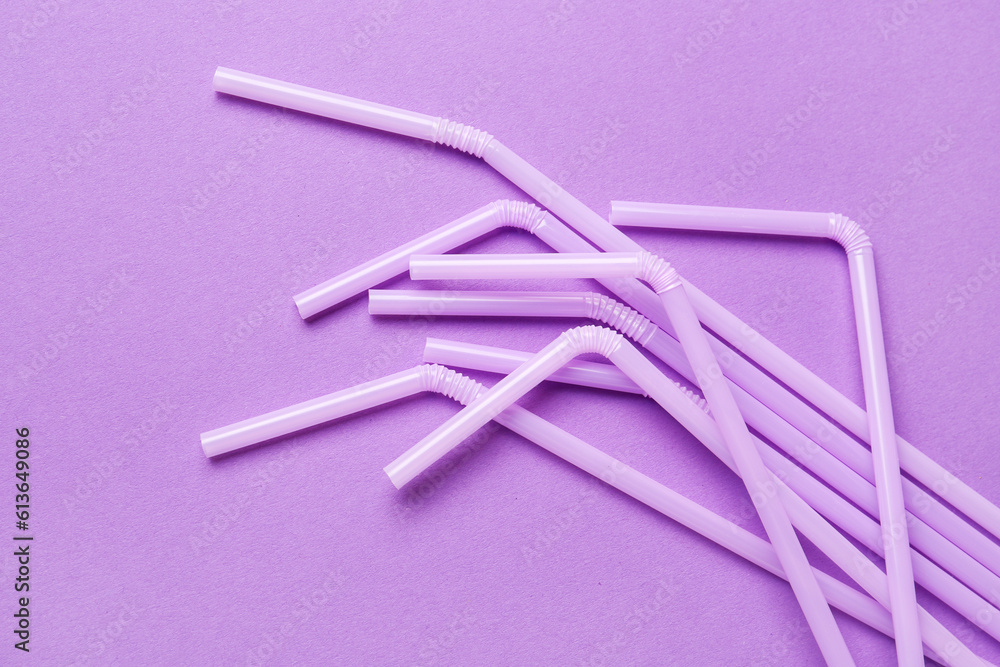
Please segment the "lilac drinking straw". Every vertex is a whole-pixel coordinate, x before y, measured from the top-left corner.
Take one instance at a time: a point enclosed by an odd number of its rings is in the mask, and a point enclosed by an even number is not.
[[[675,273],[651,256],[623,253],[621,257],[610,255],[554,255],[559,263],[546,265],[534,263],[538,271],[554,266],[597,271],[615,270],[651,281],[663,296],[693,367],[706,373],[703,387],[738,471],[744,482],[822,653],[829,664],[854,664],[827,602],[821,592],[781,499],[768,491],[774,487],[770,473],[764,466],[726,384],[708,376],[714,360],[696,317],[691,310]],[[538,354],[539,363],[527,363],[496,385],[487,395],[473,403],[386,467],[387,474],[398,489],[499,413],[493,406],[501,404],[520,389],[537,384],[574,357],[586,351],[599,353],[613,360],[619,350],[630,350],[644,361],[650,363],[617,333],[597,327],[585,327],[566,333]],[[415,256],[411,258],[411,276],[419,279],[422,265]],[[536,275],[527,267],[540,256],[530,255],[531,261],[521,263],[522,276]],[[507,271],[481,271],[474,265],[473,270],[489,277],[505,275]],[[436,256],[427,262],[444,257],[461,260],[466,267],[470,261],[468,256]],[[511,260],[498,265],[509,269],[517,263]],[[637,384],[649,391],[647,386],[633,377]],[[582,259],[590,259],[590,264],[581,266]],[[594,261],[600,258],[611,259],[607,262]],[[627,266],[627,258],[636,266]]]
[[[393,315],[552,317],[593,317],[618,329],[668,364],[684,371],[686,364],[677,363],[681,354],[675,341],[639,314],[601,295],[589,293],[501,292],[465,292],[369,290],[369,310],[372,314]],[[978,531],[909,481],[904,480],[913,543],[984,597],[994,597],[1000,589],[1000,578],[982,563],[996,564],[998,547]],[[837,429],[830,428],[828,440],[836,433],[853,454],[844,458],[856,465],[853,469],[808,438],[734,384],[731,389],[748,423],[874,517],[879,516],[870,452]],[[466,344],[460,353],[468,356],[472,348],[478,351],[475,358],[477,370],[508,373],[526,360],[523,353]],[[588,378],[571,383],[611,389],[605,382],[621,382],[621,373],[594,375],[608,364],[595,365],[588,362],[573,362],[587,364]],[[429,338],[424,360],[453,365],[463,357],[448,356],[446,348],[435,355],[439,341]],[[567,366],[549,379],[566,382],[561,374],[579,371]],[[687,367],[685,374],[691,381],[694,376]],[[996,620],[1000,628],[1000,614]]]
[[[354,296],[368,286],[382,282],[406,271],[410,254],[414,252],[448,251],[500,227],[520,228],[533,233],[555,249],[598,252],[547,212],[524,202],[501,200],[487,205],[442,227],[297,296],[296,301],[304,318],[309,317]],[[791,405],[801,408],[795,425],[822,443],[830,439],[861,452],[862,448],[796,399]],[[730,355],[721,360],[729,373],[747,386],[764,386],[758,394],[764,396],[791,395],[741,358]],[[599,301],[589,301],[590,316],[597,316],[628,333],[629,320],[645,319],[641,315],[614,303],[604,296],[595,296]],[[970,553],[986,562],[983,553],[997,548],[986,537],[946,510],[947,517],[941,523],[953,532],[965,531],[963,536],[953,538],[957,543],[971,539]],[[662,359],[682,372],[689,368],[680,348],[669,334],[658,330],[650,332],[661,336],[651,338],[649,343],[662,339],[663,345],[676,347],[676,353],[671,356],[659,355]],[[630,285],[621,280],[603,280],[604,284],[614,291],[620,292],[646,288],[638,284]],[[914,486],[914,491],[927,499],[920,504],[944,508]],[[744,399],[745,393],[738,385],[732,385],[738,401]],[[994,571],[1000,571],[1000,558],[994,554]],[[620,324],[608,318],[617,318],[620,310],[624,319]],[[863,460],[859,472],[867,471]],[[716,345],[716,352],[728,350]],[[786,419],[790,418],[787,412],[781,412]],[[870,456],[865,452],[869,468]]]
[[[496,421],[574,465],[777,576],[786,578],[772,546],[763,540],[633,469],[519,406],[512,405],[497,416]],[[202,441],[207,455],[212,456],[269,440],[425,391],[438,392],[465,404],[486,391],[480,384],[449,369],[434,365],[423,365],[383,378],[203,434]],[[859,592],[818,570],[814,573],[830,604],[892,638],[891,618],[885,608]],[[935,619],[920,609],[928,656],[949,665],[980,665],[985,664]],[[888,597],[884,576],[872,568],[865,568],[862,580],[884,606]],[[205,443],[224,443],[228,433],[234,438],[218,449]],[[865,560],[859,551],[854,557]]]
[[[873,460],[880,522],[883,529],[893,617],[898,637],[916,624],[916,602],[903,493],[892,408],[872,245],[868,236],[855,222],[839,214],[628,202],[612,202],[611,221],[617,225],[712,231],[790,235],[832,239],[841,244],[848,258]],[[908,664],[920,648],[911,642],[908,655],[899,654],[900,664]]]
[[[447,251],[500,227],[512,227],[527,230],[556,250],[598,252],[547,212],[524,202],[501,200],[492,203],[308,291],[298,301],[304,317],[348,299],[368,285],[379,283],[407,271],[410,252]],[[755,412],[770,415],[772,410],[819,445],[833,453],[873,484],[875,480],[871,453],[748,362],[719,344],[714,348],[728,376],[733,379],[732,390],[746,417],[753,423]],[[530,304],[517,293],[504,292],[491,297],[481,313],[473,303],[468,314],[538,316],[532,306],[541,306],[546,316],[589,317],[618,328],[690,379],[695,379],[677,341],[639,313],[603,295],[592,293],[540,295],[534,292]],[[903,480],[906,506],[981,563],[1000,574],[1000,555],[996,544],[910,481]],[[376,290],[370,293],[370,313],[420,306],[429,292],[419,292],[409,301],[403,292],[382,293]],[[453,313],[472,297],[464,292],[461,296],[436,298],[428,315]],[[921,479],[918,469],[922,455],[900,438],[903,467]],[[647,289],[632,279],[607,279],[600,282],[617,294]],[[747,389],[767,399],[765,408]],[[813,471],[828,478],[830,473],[813,465]],[[1000,590],[995,584],[977,590]],[[815,460],[811,446],[808,460]],[[971,574],[975,568],[961,570]]]
[[[641,247],[486,132],[451,121],[218,66],[212,80],[216,91],[364,126],[447,145],[481,158],[517,186],[566,221],[597,246],[605,250],[639,251]],[[702,321],[721,336],[863,440],[870,440],[866,414],[863,410],[688,282],[686,288]],[[900,442],[901,456],[908,453],[916,470],[912,474],[994,535],[1000,539],[1000,510],[915,448],[906,453],[905,442]],[[624,291],[612,290],[666,331],[673,331],[655,294],[633,282],[634,291],[622,282]],[[585,249],[573,248],[576,253]]]
[[[367,289],[407,272],[410,254],[438,254],[447,252],[481,237],[501,227],[517,228],[536,234],[540,232],[544,235],[546,225],[563,225],[546,212],[531,204],[509,200],[500,200],[486,205],[439,228],[293,297],[301,316],[308,318],[340,304]]]
[[[709,403],[751,495],[765,483],[766,473],[729,386],[725,380],[677,275],[663,260],[644,252],[628,253],[524,255],[411,256],[411,277],[417,279],[541,277],[556,278],[634,277],[649,283],[662,298],[668,315],[694,371],[697,381]],[[883,530],[886,536],[886,559],[889,576],[898,663],[909,667],[923,662],[917,618],[915,592],[897,459],[890,453],[875,451],[876,487]],[[779,530],[795,535],[783,511],[767,516],[766,505],[757,510],[780,556],[784,553]],[[887,465],[896,462],[895,486]],[[789,542],[788,558],[799,557]],[[866,370],[866,386],[871,389],[871,378]],[[871,415],[881,414],[883,405],[879,405]],[[887,508],[887,498],[892,500],[892,513]],[[866,317],[867,329],[871,326],[871,317]],[[891,409],[888,424],[892,426]],[[882,369],[885,364],[883,349]]]
[[[341,97],[302,87],[221,69],[216,74],[216,89],[271,102],[278,102],[310,113],[319,113],[385,130],[445,143],[483,158],[543,203],[551,199],[553,209],[602,247],[617,246],[621,248],[638,249],[637,245],[628,241],[624,235],[616,239],[613,229],[581,203],[565,193],[486,133],[441,119]],[[723,319],[720,325],[705,319],[714,328],[725,331],[727,313],[712,302],[719,312],[715,315]],[[779,374],[786,382],[808,396],[792,379]],[[800,368],[790,363],[787,370],[794,376]],[[758,353],[765,354],[770,351],[764,341]],[[730,315],[729,325],[739,321]],[[778,361],[787,361],[777,354]],[[694,289],[691,294],[699,296]]]
[[[950,574],[917,551],[912,551],[916,578],[926,589],[995,639],[1000,640],[1000,612],[982,596],[993,596],[990,592],[979,594],[964,586],[951,575],[966,575],[966,568],[982,567],[944,539],[928,541],[928,545],[945,553],[938,561],[948,565]],[[759,439],[753,439],[767,467],[812,507],[857,540],[880,555],[884,553],[883,541],[878,523],[772,449]],[[529,353],[468,343],[427,338],[423,361],[505,374],[511,373],[535,355]],[[636,393],[642,390],[614,365],[589,363],[586,367],[587,375],[585,386],[605,388],[631,383],[624,391]],[[576,364],[587,363],[574,359],[561,369],[567,373],[550,375],[548,380],[576,384]],[[678,384],[674,383],[698,407],[706,410],[706,403],[700,396]],[[987,591],[997,591],[994,586]]]
[[[466,368],[507,375],[531,358],[531,353],[484,345],[451,341],[428,337],[425,344],[424,361],[449,366],[457,365]],[[579,360],[574,360],[548,377],[547,380],[566,384],[635,394],[646,396],[645,392],[626,376],[609,364]],[[431,361],[432,357],[452,358],[454,362]],[[474,365],[462,365],[468,361],[472,361]]]
[[[605,356],[621,369],[727,465],[735,471],[735,464],[715,422],[680,389],[664,377],[656,367],[618,334],[598,327],[589,326],[573,329],[565,333],[443,426],[437,432],[460,438],[473,431],[483,415],[493,413],[515,400],[545,377],[547,369],[558,368],[570,358],[581,353],[597,353]],[[863,555],[842,535],[821,517],[801,498],[789,490],[781,480],[769,474],[769,484],[760,494],[780,498],[798,529],[849,575],[884,605],[888,606],[888,592],[884,574]],[[390,474],[397,470],[400,462],[414,455],[423,455],[419,444],[386,468]],[[755,497],[755,504],[762,499]]]

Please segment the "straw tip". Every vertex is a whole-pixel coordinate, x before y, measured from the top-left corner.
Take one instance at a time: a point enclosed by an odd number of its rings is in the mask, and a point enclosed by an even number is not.
[[[222,86],[224,79],[226,79],[229,73],[233,72],[233,69],[221,66],[217,66],[214,72],[212,82],[214,91],[222,92]]]
[[[401,478],[398,470],[396,470],[392,463],[383,469],[386,474],[395,488],[399,491],[405,485],[408,480]]]
[[[303,320],[307,320],[312,317],[322,312],[323,308],[317,308],[313,300],[309,298],[309,292],[305,292],[292,297],[300,316]]]
[[[200,437],[201,447],[206,458],[211,458],[220,453],[213,445],[213,440],[210,433],[202,433]]]

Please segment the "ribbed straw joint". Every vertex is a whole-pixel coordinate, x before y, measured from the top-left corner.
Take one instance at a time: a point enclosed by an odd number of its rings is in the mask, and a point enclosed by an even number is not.
[[[830,220],[830,230],[829,234],[830,238],[841,244],[848,253],[867,247],[871,247],[872,244],[869,238],[862,228],[855,222],[849,218],[840,214],[832,214]]]
[[[424,390],[438,393],[466,405],[476,399],[483,390],[482,385],[474,380],[446,367],[434,364],[421,366],[421,376]]]
[[[562,337],[570,343],[572,356],[589,353],[595,353],[608,358],[621,346],[624,339],[622,335],[611,329],[593,325],[574,328],[563,333]]]
[[[638,278],[648,283],[653,290],[659,294],[664,292],[681,284],[680,277],[676,270],[672,268],[668,262],[651,253],[643,251],[639,253],[639,273]]]
[[[511,200],[500,200],[493,203],[497,209],[499,225],[521,229],[534,234],[544,221],[546,211],[528,202]]]
[[[644,344],[646,335],[651,334],[655,328],[649,320],[636,311],[604,295],[593,293],[585,295],[584,300],[588,308],[588,317],[598,320],[619,331],[630,338]]]
[[[442,118],[438,122],[435,129],[434,142],[451,147],[481,158],[484,150],[493,137],[488,133],[469,126]]]
[[[710,410],[707,401],[699,394],[680,383],[675,381],[674,385],[698,407],[707,414],[710,414]]]

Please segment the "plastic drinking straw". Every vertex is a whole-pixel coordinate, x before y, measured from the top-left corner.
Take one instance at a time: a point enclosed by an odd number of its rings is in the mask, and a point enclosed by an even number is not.
[[[424,361],[444,365],[461,365],[456,363],[431,361],[429,357],[436,356],[449,357],[457,359],[474,359],[476,365],[463,367],[489,372],[508,374],[530,358],[531,353],[484,345],[457,342],[428,337],[425,344]],[[646,396],[646,393],[626,376],[609,364],[575,360],[550,375],[548,380],[568,384],[635,394]],[[609,370],[618,371],[612,374]],[[450,348],[454,348],[453,355]]]
[[[340,304],[367,289],[406,272],[410,254],[435,254],[448,252],[501,227],[512,227],[535,233],[546,224],[563,226],[545,211],[523,201],[500,200],[488,204],[420,237],[293,297],[301,316],[306,319]]]
[[[500,200],[487,205],[422,237],[304,293],[310,299],[297,302],[305,316],[336,305],[362,291],[366,285],[379,283],[407,271],[410,252],[448,251],[498,227],[513,227],[527,230],[557,250],[598,252],[543,209],[523,202]],[[731,355],[720,359],[728,375],[735,378],[732,389],[742,411],[753,421],[754,413],[772,414],[772,409],[822,447],[829,450],[870,482],[875,482],[871,453],[741,357]],[[693,381],[694,377],[680,347],[673,338],[640,314],[602,295],[591,294],[536,296],[546,316],[592,317],[621,330]],[[903,480],[906,506],[946,537],[996,573],[1000,572],[1000,551],[993,542],[935,499],[907,480]],[[491,299],[491,307],[507,309],[506,314],[528,316],[540,314],[515,293],[505,292],[510,298],[498,297]],[[381,299],[403,298],[403,292],[380,293],[374,290],[370,295],[370,311],[374,313],[380,308],[401,308],[407,304],[382,303]],[[995,595],[999,588],[995,580],[988,585],[969,581],[977,571],[975,567],[961,568],[964,581],[984,595]],[[453,298],[434,298],[434,309],[421,314],[433,315],[455,308],[468,292]],[[645,288],[633,280],[612,279],[600,281],[617,293]],[[766,408],[742,387],[754,389],[759,396],[784,396],[791,400],[769,402]],[[812,464],[811,469],[833,483],[825,469]],[[815,447],[808,447],[808,461],[816,462]],[[416,307],[423,295],[431,293],[417,292],[412,305]],[[499,314],[489,310],[467,314]],[[912,447],[900,439],[901,446]],[[877,513],[865,505],[866,511]]]
[[[663,262],[648,254],[624,253],[620,257],[613,254],[573,254],[549,256],[550,264],[537,264],[533,272],[529,266],[542,256],[530,254],[531,260],[520,263],[521,275],[545,277],[547,272],[558,275],[560,266],[592,278],[591,271],[601,276],[629,275],[649,281],[661,295],[693,367],[704,374],[702,387],[740,475],[749,493],[822,653],[829,664],[853,664],[852,658],[827,602],[823,596],[781,499],[768,491],[773,485],[770,473],[764,465],[726,383],[710,376],[715,361],[699,323],[674,272]],[[489,400],[484,397],[447,422],[385,469],[397,488],[495,416],[498,412],[491,412]],[[529,362],[507,378],[521,377],[538,383],[579,353],[573,343],[560,340],[551,345],[554,362],[552,368],[540,363],[535,371]],[[616,331],[594,327],[594,338],[604,338],[603,345],[595,345],[607,356],[623,345],[633,349]],[[473,271],[487,277],[506,274],[505,269],[519,265],[516,261],[493,261],[488,254],[482,264],[501,267],[495,272],[473,265]],[[502,395],[518,385],[503,380],[489,393]],[[411,256],[411,277],[421,278],[420,256]],[[467,266],[471,256],[436,256],[461,260],[444,266]],[[586,341],[579,341],[580,350],[588,349]],[[623,265],[623,260],[630,260],[635,266]],[[609,269],[618,273],[602,273]]]
[[[740,474],[752,496],[766,484],[767,474],[728,383],[724,377],[676,273],[662,260],[648,253],[569,254],[517,255],[411,256],[411,277],[444,279],[473,276],[483,278],[532,277],[574,277],[585,278],[632,277],[644,280],[659,294],[704,395],[735,458]],[[914,583],[898,467],[894,487],[888,464],[899,461],[893,456],[889,453],[875,452],[876,487],[886,541],[886,554],[899,665],[910,666],[922,663]],[[792,559],[805,557],[784,510],[768,510],[769,503],[759,503],[758,512],[779,555]],[[807,604],[807,595],[815,596],[802,590],[802,605]],[[893,502],[892,513],[887,508],[887,498]],[[817,635],[822,631],[817,624],[813,630]],[[883,414],[881,402],[876,414]],[[790,575],[794,588],[798,581]]]
[[[409,254],[416,252],[446,252],[500,227],[520,228],[532,233],[556,250],[598,252],[546,211],[525,202],[501,200],[489,204],[444,226],[297,296],[296,301],[304,318],[343,302],[371,285],[380,283],[407,271]],[[729,373],[745,386],[761,386],[758,396],[776,396],[782,394],[794,400],[780,413],[818,442],[852,463],[858,472],[873,481],[870,454],[844,434],[741,358],[731,355],[721,360]],[[1000,572],[1000,556],[995,544],[915,486],[910,484],[913,489],[908,501],[913,507],[912,494],[920,494],[918,508],[941,509],[938,521],[932,525],[985,564],[991,565],[994,573]],[[594,296],[604,301],[588,303],[594,313],[577,313],[581,316],[601,316],[605,322],[629,334],[629,323],[645,319],[642,315],[617,304],[603,296]],[[682,351],[671,336],[649,324],[651,338],[648,344],[643,340],[638,341],[655,352],[655,347],[674,347],[676,352],[668,356],[659,351],[659,357],[693,380]],[[634,281],[602,280],[607,287],[619,293],[646,289]],[[745,412],[744,400],[756,401],[734,383],[733,391]],[[854,460],[842,452],[836,453],[837,446],[853,450]],[[794,415],[787,414],[795,407],[800,408]]]
[[[321,397],[203,433],[201,437],[202,448],[207,457],[214,457],[273,439],[341,417],[419,393],[423,386],[420,374],[410,369]]]
[[[766,466],[798,495],[827,519],[879,555],[884,553],[881,531],[877,522],[769,447],[758,438],[753,438]],[[969,590],[953,577],[969,565],[967,556],[944,539],[939,539],[930,545],[945,550],[947,557],[943,560],[951,569],[947,572],[916,550],[912,552],[916,578],[927,590],[996,639],[1000,641],[1000,612],[979,593]],[[427,338],[423,361],[505,374],[511,373],[532,357],[530,353],[461,342]],[[589,364],[588,386],[607,388],[630,381],[622,371],[612,364]],[[697,407],[705,409],[706,403],[700,396],[674,382]],[[561,371],[572,371],[580,361],[572,360]],[[566,377],[553,374],[548,380],[566,383]],[[633,383],[626,391],[636,393],[641,390]],[[598,381],[591,375],[599,373],[605,377]]]
[[[492,316],[531,317],[590,317],[616,328],[669,365],[683,371],[689,381],[695,377],[685,365],[677,342],[639,314],[602,295],[591,293],[369,290],[369,313],[379,315]],[[982,563],[997,564],[999,548],[982,534],[908,480],[903,480],[912,543],[983,597],[994,600],[1000,590],[1000,578]],[[845,457],[853,468],[820,446],[822,439],[811,440],[767,408],[734,383],[732,390],[747,423],[875,518],[879,515],[870,453],[854,440],[831,426],[826,440],[839,436],[838,442],[852,454]],[[507,373],[526,360],[526,353],[457,343],[461,355],[475,354],[475,369]],[[588,380],[571,383],[610,389],[606,382],[623,382],[621,373],[607,373],[608,365],[574,361],[587,364]],[[449,349],[424,360],[453,366],[461,356],[448,356]],[[437,352],[436,346],[451,344],[429,338],[425,354]],[[559,373],[576,370],[567,365]],[[566,381],[554,375],[551,380]]]
[[[447,120],[225,68],[218,67],[213,78],[215,91],[454,147],[480,158],[603,250],[638,251],[641,247],[490,135],[477,129]],[[863,440],[869,441],[867,417],[863,410],[691,284],[685,286],[701,320],[720,336],[751,357],[754,361]],[[1000,538],[1000,510],[927,456],[900,439],[900,453],[905,469],[995,536]],[[613,291],[667,332],[672,330],[658,298],[649,290],[634,282],[623,281]],[[719,356],[722,344],[710,338]],[[766,383],[766,377],[760,373],[753,378]],[[784,390],[776,402],[788,401]],[[589,251],[589,247],[573,248],[574,252]],[[744,386],[767,403],[767,398]]]
[[[777,576],[786,578],[772,546],[762,539],[635,470],[519,406],[513,405],[495,417],[497,422],[623,492]],[[437,392],[466,404],[484,392],[482,385],[447,368],[425,364],[396,374],[203,434],[203,447],[228,433],[236,436],[229,451],[289,434],[345,416],[355,411],[373,407],[425,391]],[[883,598],[882,605],[823,572],[814,571],[830,604],[892,638],[891,615],[883,608],[888,595],[883,576],[867,568],[864,581]],[[978,665],[985,664],[928,613],[920,609],[928,656],[949,665]],[[357,393],[365,397],[356,400]]]
[[[610,330],[592,326],[570,329],[439,428],[435,433],[445,435],[444,449],[460,441],[488,419],[483,420],[484,415],[497,414],[545,378],[548,370],[561,367],[572,357],[585,353],[597,353],[606,357],[642,388],[729,467],[736,472],[736,465],[716,423],[648,360],[620,335]],[[768,485],[756,493],[771,498],[779,495],[798,529],[849,575],[884,605],[888,606],[888,595],[884,574],[856,549],[847,539],[815,512],[805,501],[789,490],[781,480],[769,473]],[[405,468],[405,463],[415,458],[424,460],[437,445],[433,434],[386,467],[391,478]],[[763,499],[758,496],[753,501],[758,505]]]
[[[844,216],[820,213],[624,202],[612,202],[612,219],[615,225],[775,234],[827,238],[840,242],[847,254],[851,283],[873,460],[880,521],[884,533],[886,564],[894,622],[898,636],[904,636],[916,623],[916,601],[903,492],[900,472],[872,245],[869,238],[857,223]],[[922,660],[920,646],[912,642],[897,642],[901,665]]]
[[[456,292],[443,296],[438,292],[383,292],[374,289],[369,295],[369,311],[374,314],[406,314],[411,308],[427,315],[442,314],[533,316],[591,318],[620,330],[693,382],[695,377],[679,345],[674,338],[639,313],[603,295],[592,293],[484,292]],[[756,423],[757,415],[770,416],[772,411],[816,443],[803,450],[809,455],[791,452],[807,465],[821,457],[818,447],[828,451],[873,485],[875,480],[871,453],[768,376],[738,355],[730,354],[718,357],[732,381],[732,389],[745,418],[756,428],[784,426],[777,422]],[[996,544],[936,499],[905,478],[902,487],[907,508],[996,574],[1000,574],[1000,551]],[[587,245],[556,221],[544,226],[538,231],[553,248],[564,250],[574,247],[563,233]],[[899,438],[903,467],[913,474],[915,448]],[[877,517],[877,500],[872,486],[871,500],[875,509],[865,508]],[[603,284],[615,291],[620,281],[602,280]],[[814,472],[828,478],[830,473],[813,465]],[[998,586],[990,584],[990,597],[997,597]],[[488,295],[483,303],[476,303],[478,295]],[[421,295],[434,295],[432,305]],[[766,398],[763,404],[753,395]],[[785,441],[774,441],[785,448]]]

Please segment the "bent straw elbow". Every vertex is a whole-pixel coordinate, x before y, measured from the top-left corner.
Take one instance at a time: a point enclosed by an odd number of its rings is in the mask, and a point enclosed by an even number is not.
[[[680,277],[676,270],[666,261],[652,253],[642,251],[637,253],[637,258],[639,265],[635,277],[647,283],[655,293],[660,294],[681,285]]]
[[[605,295],[594,292],[580,294],[586,308],[586,317],[596,320],[619,331],[624,335],[645,347],[658,328],[647,318],[637,311]]]
[[[828,237],[840,244],[849,255],[872,247],[871,240],[862,228],[854,221],[846,216],[839,214],[830,214]]]
[[[499,200],[490,203],[412,241],[402,245],[318,285],[297,294],[293,298],[302,318],[307,319],[341,304],[366,290],[407,272],[410,255],[422,253],[445,253],[501,227],[510,227],[524,230],[533,234],[546,223],[547,212],[530,203],[512,200]]]
[[[423,390],[437,393],[454,400],[466,406],[473,401],[484,391],[484,387],[478,382],[454,370],[441,365],[433,364],[425,364],[419,367]]]
[[[478,158],[482,158],[484,151],[490,143],[494,141],[493,135],[468,125],[441,118],[437,120],[433,136],[431,140],[438,144],[447,146],[465,152]]]
[[[383,469],[397,488],[401,488],[436,462],[469,436],[574,357],[587,352],[609,355],[625,340],[616,332],[593,325],[566,331],[531,359],[434,431]]]

